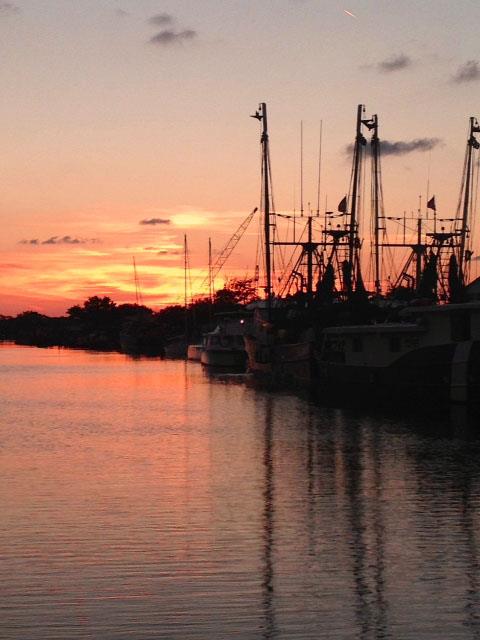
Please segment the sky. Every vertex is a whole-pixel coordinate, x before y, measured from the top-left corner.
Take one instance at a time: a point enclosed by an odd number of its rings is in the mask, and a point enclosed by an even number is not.
[[[0,314],[14,314],[28,309],[56,315],[91,295],[109,295],[118,303],[136,301],[132,260],[135,256],[143,300],[154,309],[183,299],[183,235],[187,234],[193,293],[197,294],[206,272],[209,236],[216,253],[260,200],[260,124],[249,117],[261,101],[268,104],[274,196],[277,211],[298,210],[300,186],[299,130],[304,122],[304,201],[316,209],[319,128],[322,121],[321,208],[334,209],[348,189],[351,163],[346,150],[353,140],[357,103],[366,104],[366,115],[379,114],[381,140],[408,144],[387,146],[382,165],[386,215],[394,216],[417,210],[420,195],[435,194],[439,215],[451,216],[457,205],[469,116],[480,116],[480,50],[478,46],[479,0],[344,0],[164,0],[0,0],[1,138],[0,181]],[[255,268],[258,226],[255,221],[237,246],[217,284],[226,276],[252,275]],[[362,235],[368,237],[370,225],[364,221]]]

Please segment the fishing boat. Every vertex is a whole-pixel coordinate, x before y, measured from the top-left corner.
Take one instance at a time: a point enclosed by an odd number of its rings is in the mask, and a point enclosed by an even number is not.
[[[367,298],[360,267],[360,242],[358,234],[358,204],[361,184],[361,150],[365,142],[361,130],[362,126],[372,127],[372,120],[364,117],[364,107],[360,104],[357,110],[357,128],[353,159],[352,180],[353,187],[350,210],[345,196],[341,201],[336,212],[326,212],[321,240],[314,237],[314,225],[319,222],[319,201],[317,205],[317,216],[307,215],[300,221],[306,223],[298,239],[295,235],[295,218],[293,229],[293,239],[282,241],[275,237],[277,225],[276,220],[282,214],[277,214],[271,200],[271,175],[266,105],[262,102],[254,116],[262,123],[262,204],[266,286],[265,298],[255,311],[252,332],[245,337],[249,371],[272,386],[293,385],[305,387],[315,374],[314,345],[319,330],[326,324],[335,323],[337,318],[347,314],[353,319],[361,308],[364,313]],[[272,285],[272,254],[277,247],[294,251],[290,267],[282,276],[275,296]],[[332,229],[332,219],[339,216],[343,222]],[[301,200],[301,218],[303,218],[303,194]]]
[[[416,297],[399,313],[396,321],[348,326],[325,327],[317,354],[318,379],[316,388],[320,397],[367,398],[371,401],[375,398],[404,401],[411,397],[421,400],[447,401],[464,404],[478,404],[480,400],[480,322],[479,280],[467,285],[469,269],[473,252],[470,247],[473,209],[472,187],[475,183],[478,159],[473,155],[480,147],[476,134],[480,133],[480,124],[472,117],[470,122],[460,200],[456,215],[450,219],[451,228],[427,234],[429,242],[419,240],[411,246],[415,258],[417,276],[410,275],[412,295]],[[418,304],[425,297],[431,304]]]
[[[230,368],[235,369],[245,370],[247,359],[247,354],[245,350],[244,336],[248,329],[250,322],[251,314],[247,312],[231,312],[217,315],[217,325],[215,330],[204,335],[203,349],[201,353],[200,360],[203,365],[210,367]]]

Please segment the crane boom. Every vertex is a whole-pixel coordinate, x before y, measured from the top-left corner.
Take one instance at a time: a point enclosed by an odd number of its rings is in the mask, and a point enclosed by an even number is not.
[[[202,284],[202,289],[209,281],[213,281],[218,274],[233,251],[250,224],[255,214],[258,210],[257,206],[240,225],[228,241],[222,250],[217,256],[212,264],[210,274],[205,279]]]

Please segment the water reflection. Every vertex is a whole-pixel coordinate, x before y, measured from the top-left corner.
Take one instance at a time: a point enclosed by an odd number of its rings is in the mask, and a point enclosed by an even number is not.
[[[272,394],[249,388],[235,376],[206,377],[199,365],[180,362],[129,360],[120,356],[0,348],[0,379],[10,382],[0,388],[2,475],[0,542],[3,578],[0,588],[0,636],[14,640],[149,638],[325,638],[480,639],[480,560],[479,555],[480,443],[474,420],[467,426],[463,417],[414,413],[400,417],[385,412],[319,407],[288,394]]]
[[[265,626],[263,637],[267,640],[274,638],[276,634],[275,617],[273,600],[274,594],[274,561],[273,557],[274,535],[274,472],[273,449],[273,400],[271,396],[267,396],[265,400],[264,454],[263,458],[265,475],[263,523],[264,529],[264,572],[262,584],[263,594],[263,603],[265,615]]]

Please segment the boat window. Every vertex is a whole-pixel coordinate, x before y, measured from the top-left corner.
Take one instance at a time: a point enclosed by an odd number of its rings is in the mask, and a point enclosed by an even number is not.
[[[463,341],[471,339],[471,315],[467,312],[459,312],[457,313],[453,313],[450,317],[451,339],[456,342]]]
[[[390,351],[396,353],[401,351],[401,340],[400,336],[396,335],[392,335],[391,337],[390,335]]]
[[[362,352],[363,350],[363,341],[362,337],[358,336],[354,336],[353,339],[352,344],[352,348],[353,352]]]

